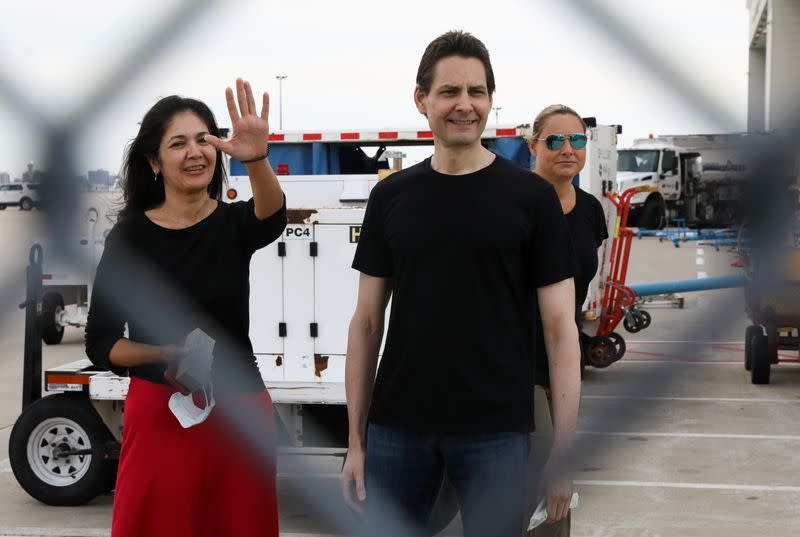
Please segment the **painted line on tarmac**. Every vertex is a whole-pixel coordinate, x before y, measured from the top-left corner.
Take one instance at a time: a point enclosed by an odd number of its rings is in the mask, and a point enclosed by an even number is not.
[[[715,341],[693,340],[626,340],[626,345],[641,344],[676,344],[699,345],[744,345],[744,341]]]
[[[0,528],[0,537],[108,537],[110,534],[110,530],[106,529],[73,528],[75,529],[53,528],[20,527],[18,528]],[[293,533],[281,532],[279,537],[337,537],[337,535],[331,534],[309,533]]]
[[[583,395],[582,398],[587,399],[602,400],[606,399],[611,400],[633,400],[656,401],[695,402],[721,402],[744,403],[783,403],[800,404],[800,399],[757,398],[721,397],[698,397],[644,396],[610,395]]]
[[[602,436],[637,437],[690,438],[713,439],[748,440],[767,440],[790,441],[800,441],[800,435],[772,435],[750,434],[720,433],[703,433],[659,432],[624,431],[618,432],[592,431],[576,431],[576,434]]]
[[[338,472],[280,472],[276,475],[278,479],[324,479],[339,478],[341,474]]]
[[[699,360],[687,358],[681,359],[657,359],[624,359],[618,364],[673,364],[678,363],[688,365],[721,365],[742,364],[742,360]],[[800,360],[795,358],[789,359],[782,358],[780,363],[781,367],[788,366],[795,366],[800,364]],[[627,352],[636,352],[628,350]]]
[[[742,360],[698,360],[689,358],[677,359],[626,359],[618,363],[635,364],[674,364],[678,363],[688,365],[710,365],[708,364],[720,365],[741,364]],[[628,352],[634,352],[629,350],[628,350]]]
[[[702,483],[665,482],[653,481],[624,481],[602,480],[575,480],[574,484],[578,486],[601,486],[624,487],[661,488],[710,490],[741,491],[776,492],[783,492],[800,493],[800,486],[783,486],[761,485],[731,484]]]
[[[0,536],[5,537],[107,537],[111,534],[109,529],[71,528],[72,529],[60,528],[26,527],[12,527],[10,528],[0,528]]]
[[[9,459],[5,459],[1,461],[0,462],[0,473],[11,473],[12,471],[10,464],[10,460]],[[0,535],[2,535],[1,532]]]

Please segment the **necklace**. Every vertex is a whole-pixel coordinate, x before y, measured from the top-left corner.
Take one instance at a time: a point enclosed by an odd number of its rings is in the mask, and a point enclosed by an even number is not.
[[[206,212],[209,205],[210,198],[207,198],[191,218],[190,220],[185,220],[172,216],[165,209],[163,204],[160,208],[161,213],[159,216],[174,224],[176,224],[182,228],[187,228],[194,225],[207,216]]]

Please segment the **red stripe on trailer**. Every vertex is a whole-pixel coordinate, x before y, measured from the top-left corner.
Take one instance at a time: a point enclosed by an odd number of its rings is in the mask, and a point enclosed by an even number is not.
[[[417,134],[417,138],[420,139],[428,139],[433,138],[433,134],[432,131],[418,131]]]
[[[52,274],[43,274],[42,276],[42,280],[52,280],[53,278]]]
[[[346,133],[341,133],[340,138],[342,140],[356,140],[360,139],[360,134],[356,132],[344,132]]]
[[[270,134],[268,138],[268,141],[284,141],[286,135],[282,134]]]
[[[320,133],[307,133],[302,135],[302,139],[305,141],[318,141],[322,139],[322,134]]]
[[[397,130],[392,132],[379,132],[378,134],[378,138],[381,139],[398,139],[398,134]]]
[[[46,375],[46,384],[79,384],[88,385],[90,377],[86,375],[62,374],[54,374],[50,373]]]
[[[507,128],[505,129],[496,129],[496,136],[515,136],[516,134],[516,129],[514,128]]]

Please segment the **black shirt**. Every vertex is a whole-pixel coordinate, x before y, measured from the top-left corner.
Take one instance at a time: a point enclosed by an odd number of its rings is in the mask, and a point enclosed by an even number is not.
[[[588,294],[588,288],[598,269],[598,258],[597,249],[608,236],[604,212],[600,203],[595,197],[575,186],[576,198],[575,207],[565,217],[567,226],[577,258],[577,272],[575,277],[576,319],[579,329],[582,328],[581,310]],[[538,322],[536,338],[536,384],[550,386],[548,362],[541,323]]]
[[[86,353],[95,365],[121,374],[126,370],[110,365],[109,351],[122,336],[127,322],[130,340],[153,345],[182,345],[189,332],[199,327],[216,341],[212,374],[215,393],[262,391],[264,385],[257,367],[249,338],[249,265],[252,254],[280,236],[286,224],[286,205],[262,222],[255,217],[253,200],[228,204],[222,203],[205,219],[188,228],[175,230],[159,226],[142,213],[133,214],[116,223],[107,237],[103,254],[97,269],[86,330]],[[129,368],[130,375],[165,384],[163,363]],[[237,372],[235,386],[217,381],[225,365]]]
[[[370,411],[371,422],[430,432],[491,432],[532,430],[533,337],[535,289],[573,277],[574,257],[558,198],[549,182],[499,156],[485,169],[465,175],[444,175],[433,170],[429,159],[389,177],[373,187],[352,267],[366,274],[389,279],[393,295],[386,344],[377,374]]]

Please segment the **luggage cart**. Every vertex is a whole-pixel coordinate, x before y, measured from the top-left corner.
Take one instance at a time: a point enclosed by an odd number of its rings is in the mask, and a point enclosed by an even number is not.
[[[625,340],[620,334],[614,331],[621,321],[628,332],[635,333],[647,328],[651,322],[651,315],[637,306],[635,292],[625,285],[632,241],[635,232],[627,227],[632,197],[637,193],[657,190],[652,186],[640,186],[627,189],[621,194],[610,192],[606,194],[617,209],[617,220],[612,241],[609,270],[603,287],[602,306],[599,322],[595,336],[589,337],[586,346],[588,364],[600,368],[607,367],[622,358],[626,350]]]

